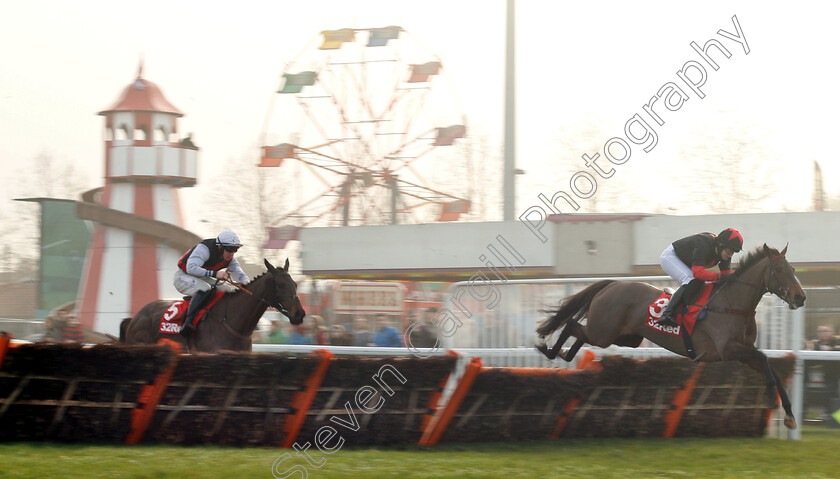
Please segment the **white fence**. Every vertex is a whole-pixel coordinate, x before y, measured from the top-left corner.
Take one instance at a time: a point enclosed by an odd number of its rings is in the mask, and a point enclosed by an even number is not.
[[[642,281],[658,287],[677,287],[676,281],[667,276],[584,278],[529,280],[513,280],[502,282],[458,282],[450,286],[444,305],[460,323],[456,331],[444,340],[443,346],[449,348],[532,348],[537,338],[534,332],[539,322],[546,317],[545,310],[556,307],[561,300],[600,280],[607,279],[622,281]],[[759,328],[759,335],[755,344],[762,349],[800,349],[802,342],[802,324],[794,320],[793,313],[782,300],[767,294],[758,305],[756,318]],[[646,341],[642,346],[655,346]]]
[[[4,331],[13,334],[16,339],[25,339],[27,338],[34,339],[44,332],[44,320],[35,320],[4,318],[0,318],[0,331]]]

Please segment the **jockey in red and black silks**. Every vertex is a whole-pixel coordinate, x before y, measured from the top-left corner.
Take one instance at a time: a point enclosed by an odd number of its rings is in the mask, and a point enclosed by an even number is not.
[[[180,258],[174,278],[174,286],[180,293],[192,297],[181,334],[185,336],[191,336],[193,329],[192,320],[213,287],[226,292],[231,292],[235,289],[226,283],[217,282],[213,280],[231,280],[238,283],[246,284],[251,281],[234,256],[242,245],[237,235],[232,230],[225,230],[220,233],[218,237],[205,239],[189,250]]]
[[[743,237],[739,231],[733,228],[727,228],[717,235],[710,233],[700,233],[677,240],[665,249],[660,258],[660,263],[664,271],[681,284],[680,288],[674,293],[658,323],[664,326],[677,326],[672,316],[681,302],[690,303],[702,287],[705,281],[717,281],[731,274],[731,260],[733,255],[741,250],[743,245]],[[714,273],[706,269],[718,266],[720,272]]]

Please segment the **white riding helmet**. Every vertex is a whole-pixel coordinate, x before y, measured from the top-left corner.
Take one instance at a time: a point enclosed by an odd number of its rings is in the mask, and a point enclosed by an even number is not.
[[[239,238],[235,232],[229,229],[221,232],[216,239],[216,245],[223,246],[232,246],[241,247],[242,245]]]

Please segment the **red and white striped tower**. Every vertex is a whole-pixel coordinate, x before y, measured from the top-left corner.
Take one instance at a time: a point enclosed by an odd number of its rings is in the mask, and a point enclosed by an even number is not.
[[[118,336],[120,320],[134,315],[146,303],[162,297],[174,297],[178,295],[172,284],[172,276],[179,257],[183,253],[182,246],[175,247],[165,233],[168,225],[184,227],[177,189],[196,185],[197,149],[190,142],[178,141],[178,118],[184,114],[167,100],[158,86],[142,77],[142,64],[136,79],[127,86],[114,104],[98,114],[105,117],[105,186],[100,199],[101,211],[97,211],[91,248],[88,252],[80,294],[79,313],[83,326]],[[151,222],[145,218],[166,224]]]

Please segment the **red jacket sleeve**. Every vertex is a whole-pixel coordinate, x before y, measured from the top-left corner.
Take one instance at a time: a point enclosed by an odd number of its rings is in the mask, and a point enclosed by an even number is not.
[[[703,280],[704,281],[715,281],[720,278],[720,274],[711,272],[707,270],[702,266],[697,265],[692,267],[692,271],[694,278]]]

